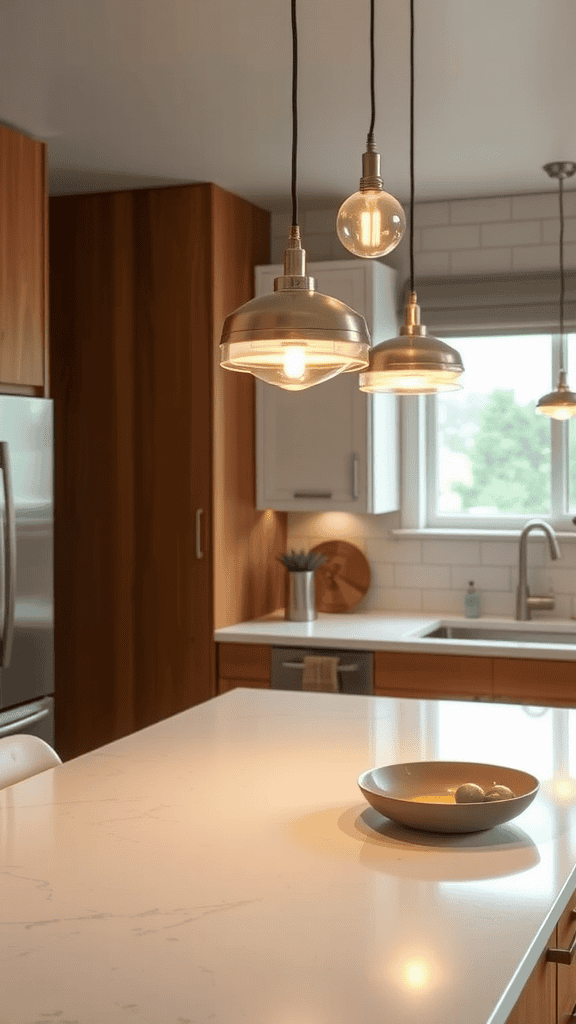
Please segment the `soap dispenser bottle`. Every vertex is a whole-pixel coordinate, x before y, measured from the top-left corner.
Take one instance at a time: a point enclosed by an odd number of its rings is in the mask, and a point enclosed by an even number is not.
[[[465,617],[471,618],[475,618],[479,617],[479,596],[474,586],[474,582],[473,580],[469,582],[468,590],[465,595]]]

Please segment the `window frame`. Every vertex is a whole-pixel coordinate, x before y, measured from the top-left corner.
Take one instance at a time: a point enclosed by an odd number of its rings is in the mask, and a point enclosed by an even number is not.
[[[519,516],[479,517],[438,515],[435,508],[436,492],[436,395],[415,397],[405,396],[400,397],[401,443],[401,529],[411,531],[476,533],[480,531],[503,534],[522,529],[529,520],[536,517],[536,513]],[[574,530],[569,504],[568,479],[569,455],[569,421],[551,420],[551,515],[537,517],[545,520],[557,531]],[[552,381],[557,380],[560,363],[560,333],[552,331],[546,331],[539,327],[531,330],[491,329],[472,334],[451,332],[450,342],[457,346],[457,337],[481,337],[547,333],[551,339],[552,365]],[[576,492],[576,480],[572,487]]]

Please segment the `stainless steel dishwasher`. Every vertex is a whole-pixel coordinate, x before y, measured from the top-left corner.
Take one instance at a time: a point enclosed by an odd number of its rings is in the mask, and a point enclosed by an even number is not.
[[[343,693],[373,695],[373,652],[322,648],[272,647],[271,662],[271,688],[294,690],[302,690],[303,662],[305,656],[323,656],[335,657],[339,659],[338,671],[339,691]]]

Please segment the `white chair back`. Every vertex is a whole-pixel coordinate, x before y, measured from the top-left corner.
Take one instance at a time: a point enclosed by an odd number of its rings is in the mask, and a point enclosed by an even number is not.
[[[17,734],[0,739],[0,789],[7,787],[57,765],[62,763],[60,758],[50,745],[36,736],[25,734]]]

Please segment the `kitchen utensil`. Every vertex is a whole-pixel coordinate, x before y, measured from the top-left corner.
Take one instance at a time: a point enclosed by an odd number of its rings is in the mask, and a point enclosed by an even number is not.
[[[367,801],[381,814],[403,825],[428,832],[459,833],[483,831],[513,819],[528,807],[538,792],[539,782],[532,774],[516,769],[488,764],[470,762],[425,761],[380,767],[365,772],[358,778],[358,784]],[[447,796],[453,794],[457,786],[474,781],[486,791],[496,784],[508,786],[516,795],[513,799],[464,804],[417,801],[415,797]]]
[[[346,612],[355,606],[368,591],[371,578],[370,567],[362,551],[354,545],[345,541],[336,540],[319,543],[310,552],[326,555],[327,561],[316,570],[315,578],[316,592],[316,606],[318,611],[337,613]]]

